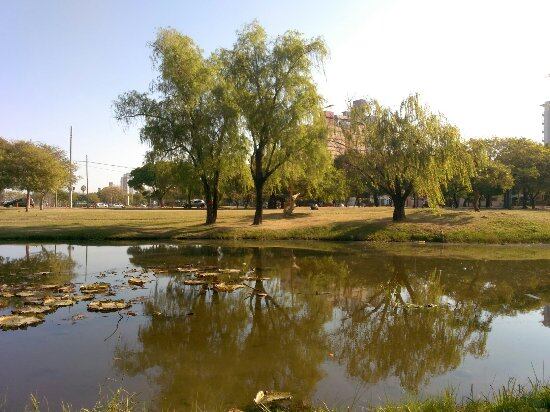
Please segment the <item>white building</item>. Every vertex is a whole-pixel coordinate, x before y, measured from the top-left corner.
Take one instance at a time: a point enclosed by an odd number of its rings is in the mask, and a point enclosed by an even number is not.
[[[548,101],[541,106],[544,107],[544,112],[543,117],[544,119],[543,124],[544,130],[543,128],[544,138],[544,144],[550,146],[550,101]]]
[[[130,178],[130,173],[126,173],[121,177],[120,182],[120,186],[123,192],[126,193],[126,205],[128,206],[130,203],[130,196],[134,194],[134,192],[133,188],[129,187],[128,182]]]

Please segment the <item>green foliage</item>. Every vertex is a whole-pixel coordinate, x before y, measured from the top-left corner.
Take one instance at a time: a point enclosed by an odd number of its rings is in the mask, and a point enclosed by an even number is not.
[[[111,204],[116,203],[125,203],[126,201],[127,195],[120,187],[116,186],[108,186],[98,190],[97,195],[102,202]]]
[[[153,59],[160,73],[157,79],[151,85],[151,93],[147,94],[134,91],[123,94],[115,103],[115,112],[118,119],[129,123],[139,117],[145,121],[140,134],[142,141],[148,143],[157,157],[191,162],[202,184],[207,204],[207,214],[206,223],[214,223],[217,216],[219,182],[228,168],[234,167],[235,162],[242,161],[246,147],[238,128],[238,114],[231,97],[231,85],[222,73],[223,62],[217,52],[206,58],[192,39],[172,29],[161,29],[152,45]]]
[[[282,193],[289,197],[295,194],[300,194],[300,198],[305,199],[325,200],[330,202],[341,199],[346,196],[346,182],[342,171],[336,169],[325,139],[314,142],[308,150],[296,155],[293,160],[286,163],[279,168],[273,175],[266,187],[269,192]]]
[[[427,198],[429,203],[433,207],[444,203],[443,189],[454,176],[464,182],[472,174],[472,166],[457,128],[446,121],[443,116],[430,112],[428,108],[421,105],[417,95],[412,95],[404,100],[396,112],[379,104],[375,99],[351,108],[351,127],[348,133],[348,161],[351,168],[371,185],[392,198],[394,205],[394,220],[400,220],[405,217],[404,204],[407,197],[413,193]]]
[[[179,171],[179,164],[172,161],[159,161],[152,163],[147,163],[140,167],[133,169],[130,173],[130,178],[128,182],[129,186],[137,190],[143,195],[147,197],[152,197],[158,200],[160,206],[163,206],[165,197],[168,192],[176,187],[180,176]]]
[[[527,200],[529,197],[534,208],[534,198],[543,192],[549,193],[550,189],[550,148],[527,138],[494,138],[490,141],[491,151],[491,156],[510,168],[514,181],[514,189],[519,192],[523,192],[523,206],[527,208]]]
[[[43,144],[37,144],[27,141],[15,141],[11,143],[4,144],[1,176],[5,176],[1,179],[12,188],[26,191],[28,193],[33,192],[39,195],[41,199],[48,193],[58,190],[71,184],[71,170],[71,166],[64,152],[56,147]]]
[[[327,52],[326,45],[320,38],[306,39],[299,32],[291,31],[270,40],[265,31],[257,22],[253,22],[238,33],[238,38],[232,49],[223,52],[223,57],[228,63],[227,75],[234,85],[233,89],[236,103],[244,120],[244,125],[251,145],[250,168],[256,191],[256,213],[253,224],[260,224],[262,220],[263,194],[266,181],[285,164],[296,161],[313,146],[325,137],[324,127],[318,127],[324,121],[321,108],[321,98],[312,77],[312,72],[315,65],[323,62]]]

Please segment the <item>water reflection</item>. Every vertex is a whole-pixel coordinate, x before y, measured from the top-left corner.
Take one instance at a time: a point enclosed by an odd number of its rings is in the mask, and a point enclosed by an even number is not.
[[[42,325],[28,330],[0,333],[0,382],[12,382],[7,395],[20,397],[8,406],[17,411],[33,390],[39,387],[52,405],[63,399],[77,406],[89,406],[101,384],[122,385],[159,410],[221,410],[248,405],[258,389],[274,389],[292,392],[297,399],[326,401],[329,406],[344,407],[336,402],[334,393],[351,393],[359,383],[365,388],[359,395],[363,405],[391,393],[395,399],[407,392],[429,393],[444,390],[451,381],[468,392],[472,383],[497,386],[512,376],[524,381],[532,375],[531,363],[550,361],[544,348],[550,343],[550,262],[550,253],[528,249],[524,260],[516,248],[511,257],[501,249],[478,248],[455,255],[433,248],[412,251],[393,246],[378,248],[347,244],[281,245],[202,243],[118,246],[0,246],[0,284],[33,282],[32,273],[47,271],[52,273],[38,281],[51,283],[107,281],[116,287],[117,298],[142,300],[130,309],[137,316],[89,314],[83,302],[49,315]],[[230,294],[183,284],[186,276],[175,269],[187,265],[240,268],[250,276],[246,287]],[[152,268],[161,268],[144,289],[129,288],[126,275]],[[89,317],[73,326],[67,319],[75,313],[84,312]],[[71,369],[62,360],[69,358],[78,360]],[[241,274],[227,275],[229,280],[238,281]],[[21,357],[31,357],[33,361],[21,362]]]
[[[28,245],[13,246],[9,257],[0,255],[0,283],[11,284],[16,284],[25,281],[47,281],[53,283],[63,283],[70,280],[75,266],[75,263],[71,256],[72,245],[64,248],[55,246],[47,247],[43,245],[34,246]],[[44,276],[33,276],[39,272],[51,272]]]
[[[117,367],[129,374],[147,373],[160,388],[159,399],[165,409],[193,400],[203,407],[242,405],[260,388],[288,390],[305,399],[310,397],[323,374],[321,365],[330,355],[352,375],[371,385],[395,376],[404,390],[416,392],[432,378],[457,368],[466,356],[484,357],[493,316],[503,314],[509,315],[539,307],[541,301],[527,295],[534,293],[545,295],[550,285],[550,275],[545,261],[524,262],[439,259],[392,255],[388,253],[330,253],[288,249],[256,248],[182,247],[160,245],[152,248],[132,247],[128,249],[132,264],[148,266],[195,264],[255,268],[258,277],[269,276],[270,280],[257,280],[250,285],[259,293],[220,294],[183,285],[180,279],[174,277],[164,291],[156,290],[153,299],[147,304],[148,324],[142,326],[138,334],[140,349],[119,348]]]

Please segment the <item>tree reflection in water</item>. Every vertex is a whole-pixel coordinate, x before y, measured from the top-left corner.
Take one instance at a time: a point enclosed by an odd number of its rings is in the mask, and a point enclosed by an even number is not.
[[[0,283],[15,284],[19,284],[24,281],[35,281],[51,283],[64,283],[70,281],[74,268],[76,264],[70,255],[72,246],[67,247],[67,254],[61,252],[62,247],[47,248],[44,246],[39,246],[39,251],[31,251],[31,245],[21,245],[25,252],[24,256],[20,258],[12,259],[0,255]],[[52,272],[46,276],[35,276],[34,274],[40,272]]]
[[[372,288],[368,299],[352,302],[342,308],[344,316],[331,338],[331,344],[335,349],[338,362],[345,364],[348,373],[370,383],[375,383],[390,376],[396,376],[403,388],[414,392],[433,377],[458,367],[465,355],[483,356],[492,318],[472,302],[452,302],[445,297],[440,277],[435,271],[427,278],[408,276],[400,259],[389,259],[382,269],[389,275],[389,280]]]
[[[165,290],[155,290],[153,297],[146,305],[146,314],[150,316],[150,321],[139,330],[138,337],[141,348],[119,347],[116,354],[116,366],[129,375],[146,373],[151,381],[158,385],[160,409],[183,408],[193,403],[206,410],[218,409],[228,405],[248,404],[259,389],[272,388],[291,391],[298,396],[309,397],[321,376],[320,364],[327,354],[323,324],[330,319],[330,308],[311,295],[293,296],[285,291],[279,278],[268,282],[258,279],[253,284],[256,292],[251,295],[248,290],[228,294],[212,292],[203,293],[200,288],[185,286],[180,278],[173,278]],[[254,262],[259,277],[263,276],[268,256],[259,248],[246,257]]]
[[[145,266],[163,265],[174,267],[192,263],[215,264],[224,267],[256,267],[258,278],[253,284],[255,294],[246,289],[230,294],[204,293],[198,288],[183,285],[181,278],[173,277],[166,288],[156,290],[146,305],[147,322],[139,329],[139,348],[121,345],[118,349],[116,366],[129,375],[146,374],[158,387],[161,409],[186,406],[193,402],[206,410],[248,404],[256,391],[262,389],[288,390],[301,398],[310,398],[323,374],[322,365],[331,351],[350,375],[372,384],[395,376],[405,390],[416,392],[432,378],[457,368],[466,356],[480,357],[484,355],[493,316],[535,309],[542,305],[550,288],[550,273],[545,261],[532,261],[527,267],[522,261],[492,261],[392,255],[388,253],[338,250],[338,252],[282,248],[202,246],[181,246],[132,247],[128,250],[133,264]],[[537,291],[545,297],[541,301],[525,299],[525,294]],[[272,277],[267,281],[260,280],[262,276]]]

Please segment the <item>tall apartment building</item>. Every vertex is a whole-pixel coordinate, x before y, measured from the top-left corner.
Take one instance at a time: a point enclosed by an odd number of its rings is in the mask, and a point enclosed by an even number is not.
[[[543,119],[544,117],[543,126],[544,144],[548,146],[550,146],[550,101],[546,101],[542,106],[544,108]]]
[[[123,192],[126,193],[126,205],[129,206],[130,204],[130,196],[134,194],[134,192],[133,188],[129,187],[128,182],[130,179],[130,173],[126,173],[121,177],[120,182],[120,186]]]

